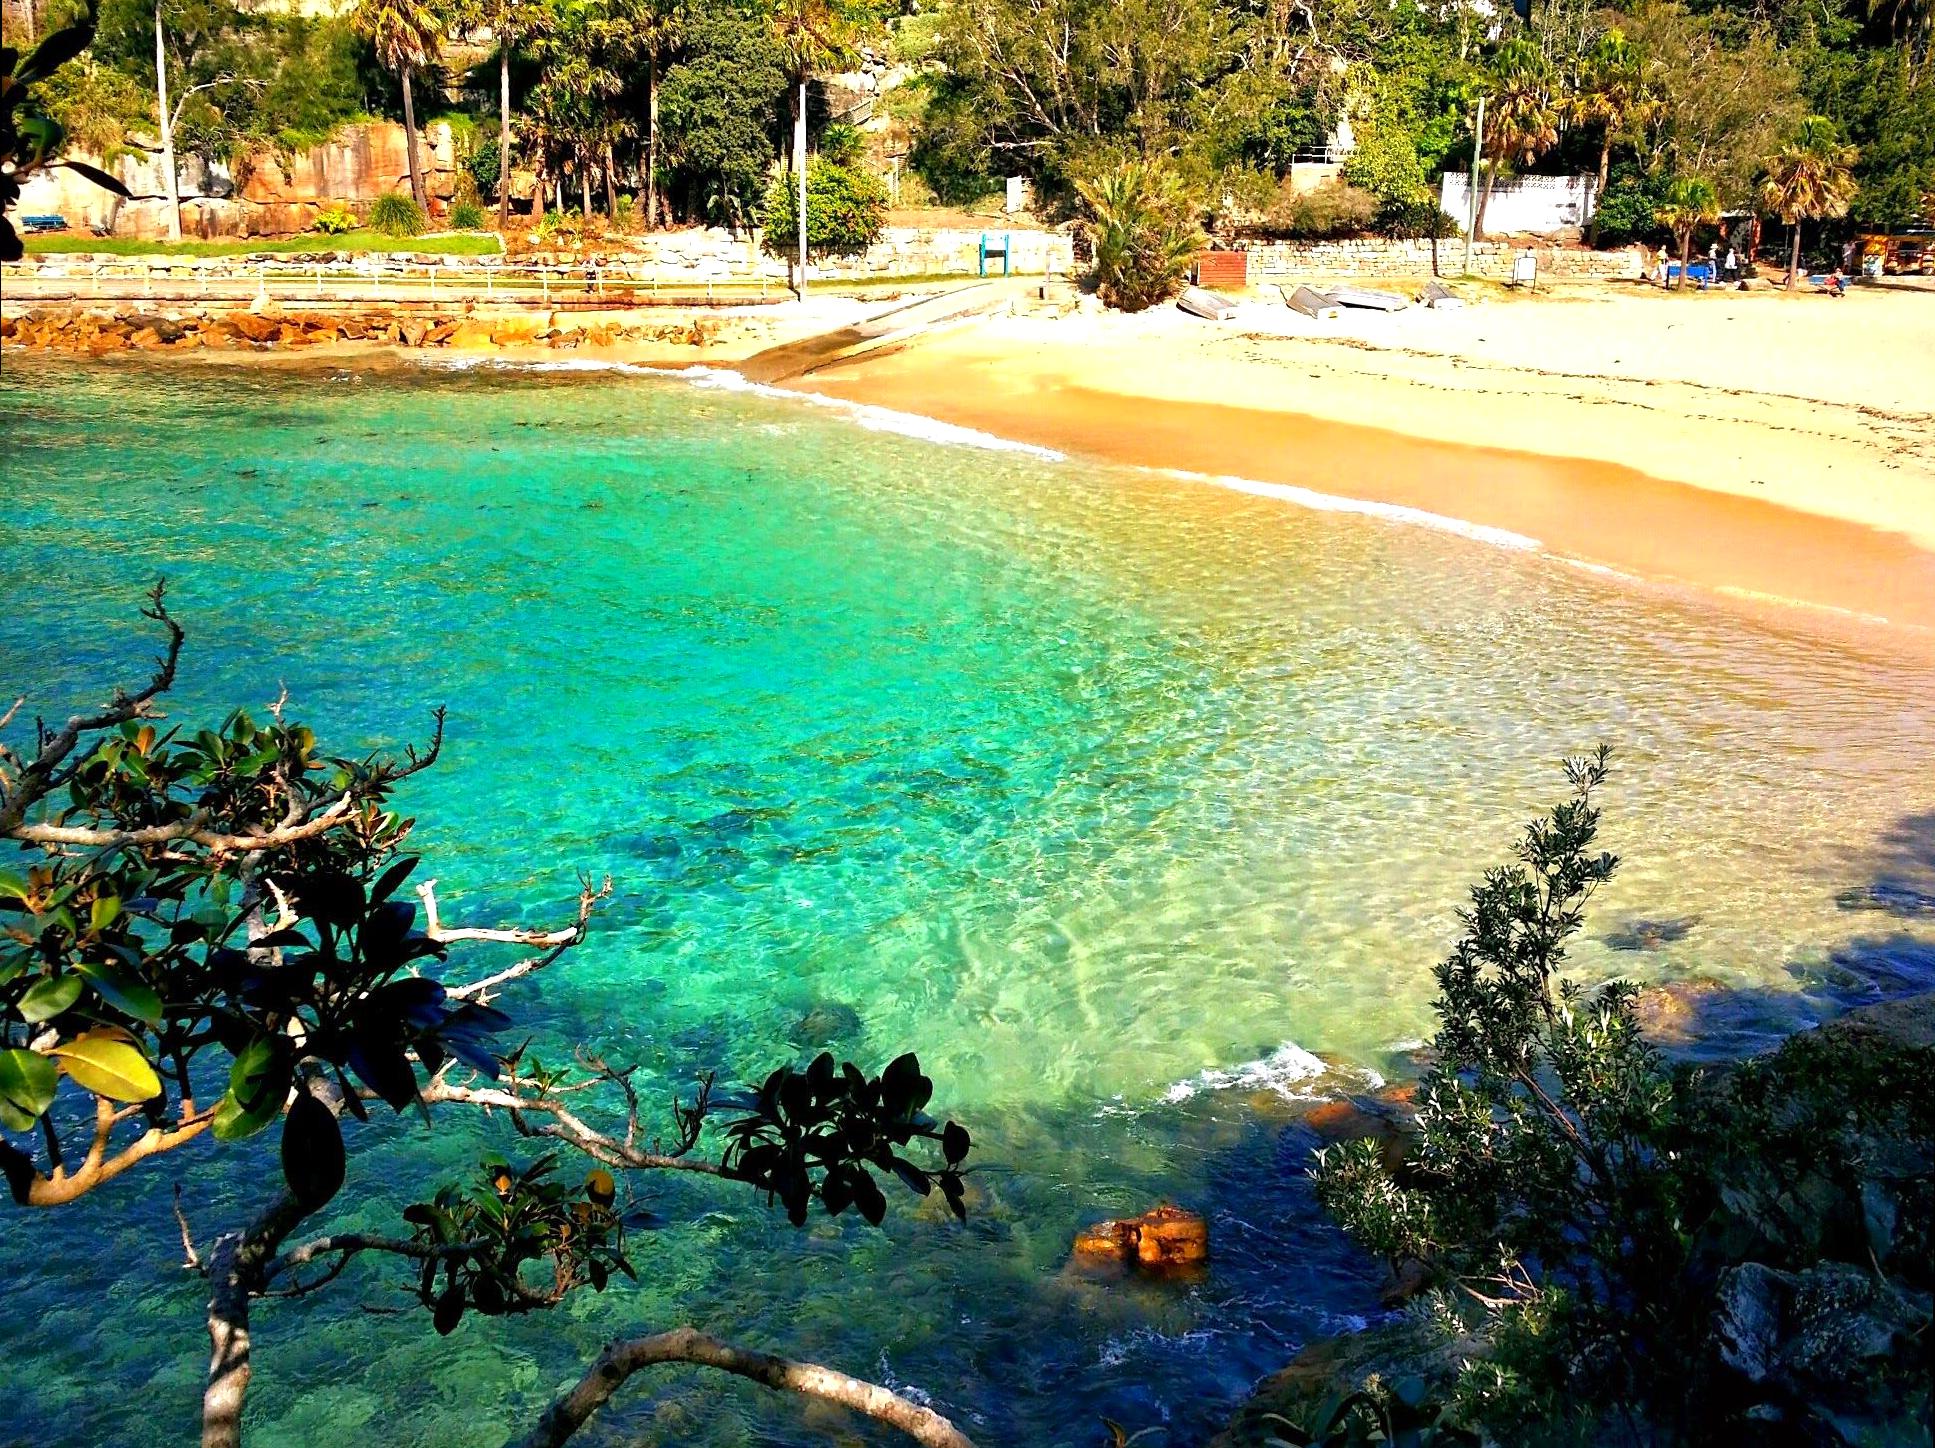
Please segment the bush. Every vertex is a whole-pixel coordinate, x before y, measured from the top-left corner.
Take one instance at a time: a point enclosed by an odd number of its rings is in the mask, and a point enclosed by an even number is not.
[[[378,197],[372,205],[369,220],[369,228],[383,235],[393,237],[409,237],[421,234],[426,226],[426,219],[422,210],[411,197],[398,192],[389,192]]]
[[[828,125],[821,135],[818,149],[819,155],[828,161],[841,166],[854,166],[861,162],[866,146],[865,135],[856,127],[842,122],[835,122]]]
[[[1178,293],[1187,278],[1189,264],[1205,239],[1194,221],[1186,194],[1173,170],[1133,160],[1077,182],[1077,191],[1086,213],[1085,227],[1093,252],[1093,281],[1098,295],[1109,306],[1128,312],[1141,311]]]
[[[487,225],[487,214],[476,199],[456,201],[452,206],[448,216],[449,229],[464,231],[484,230]]]
[[[321,209],[314,220],[312,230],[325,235],[340,235],[355,230],[358,224],[357,218],[349,208],[340,204]]]
[[[496,199],[500,165],[500,151],[498,138],[494,135],[479,142],[475,148],[462,162],[464,176],[467,177],[476,197]]]
[[[1594,218],[1599,244],[1613,247],[1629,245],[1635,242],[1656,243],[1665,240],[1667,233],[1654,216],[1665,199],[1665,173],[1650,174],[1640,167],[1627,166],[1614,169],[1606,189],[1599,197]]]
[[[1392,1164],[1369,1139],[1319,1151],[1312,1174],[1319,1200],[1364,1246],[1396,1263],[1417,1263],[1437,1290],[1429,1303],[1454,1346],[1438,1384],[1450,1418],[1497,1443],[1615,1441],[1666,1443],[1886,1442],[1904,1422],[1926,1421],[1929,1390],[1909,1296],[1930,1287],[1928,1207],[1935,1150],[1935,1052],[1862,1034],[1808,1033],[1716,1080],[1670,1066],[1640,1032],[1635,986],[1619,980],[1590,991],[1557,975],[1590,898],[1619,865],[1596,846],[1607,750],[1565,765],[1573,795],[1524,828],[1513,863],[1487,871],[1461,916],[1466,932],[1436,971],[1438,1028],[1402,1162]],[[1797,1303],[1832,1286],[1834,1300],[1812,1319],[1768,1307],[1755,1293],[1790,1291]],[[1806,1341],[1863,1341],[1860,1352],[1806,1355]],[[1770,1413],[1788,1435],[1757,1436]]]
[[[1317,239],[1358,234],[1369,229],[1379,214],[1379,201],[1374,195],[1335,178],[1305,192],[1293,191],[1289,179],[1283,181],[1264,216],[1263,229],[1274,235],[1304,239]]]
[[[882,181],[860,167],[840,164],[822,155],[810,160],[807,172],[807,243],[810,254],[851,255],[862,251],[879,238],[885,219],[888,198]],[[764,210],[765,248],[773,254],[791,254],[797,247],[796,177],[784,172],[775,175],[768,189]]]
[[[583,213],[567,208],[548,210],[535,228],[535,235],[542,240],[556,240],[575,243],[585,235],[586,223]]]

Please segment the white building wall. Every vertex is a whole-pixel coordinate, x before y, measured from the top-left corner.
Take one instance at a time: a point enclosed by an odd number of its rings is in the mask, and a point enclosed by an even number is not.
[[[1596,208],[1595,177],[1583,175],[1565,177],[1529,176],[1497,181],[1487,204],[1484,224],[1487,235],[1510,233],[1546,234],[1585,226]],[[1448,172],[1442,177],[1440,203],[1444,211],[1462,226],[1468,225],[1471,214],[1467,175]]]

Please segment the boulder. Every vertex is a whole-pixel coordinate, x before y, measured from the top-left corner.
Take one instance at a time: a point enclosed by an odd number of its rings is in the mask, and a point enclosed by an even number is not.
[[[1157,1274],[1196,1271],[1208,1260],[1208,1224],[1199,1214],[1165,1203],[1136,1218],[1106,1220],[1077,1234],[1073,1249],[1076,1260],[1086,1263],[1111,1263]]]
[[[237,311],[223,319],[224,324],[231,334],[245,340],[258,343],[265,343],[276,339],[281,329],[281,323],[274,318],[248,311]]]

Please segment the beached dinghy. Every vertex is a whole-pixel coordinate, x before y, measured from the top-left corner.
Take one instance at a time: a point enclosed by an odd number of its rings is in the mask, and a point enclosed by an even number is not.
[[[1227,321],[1235,318],[1238,313],[1238,306],[1233,300],[1219,293],[1198,287],[1192,287],[1184,291],[1177,300],[1179,308],[1189,314],[1213,321]]]
[[[1331,289],[1328,294],[1333,301],[1345,307],[1390,312],[1407,308],[1410,304],[1406,298],[1398,294],[1379,290],[1342,287]]]
[[[1299,286],[1295,288],[1281,288],[1286,303],[1291,309],[1318,320],[1335,320],[1341,316],[1342,308],[1329,296],[1306,286]]]
[[[1423,288],[1420,297],[1421,304],[1428,308],[1440,310],[1462,309],[1465,305],[1464,300],[1458,296],[1442,283],[1434,279],[1427,282]]]

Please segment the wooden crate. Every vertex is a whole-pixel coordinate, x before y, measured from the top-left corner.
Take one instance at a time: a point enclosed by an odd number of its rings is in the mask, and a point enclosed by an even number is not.
[[[1194,267],[1196,285],[1207,288],[1221,290],[1241,290],[1247,287],[1247,252],[1230,250],[1206,250],[1198,253]]]

